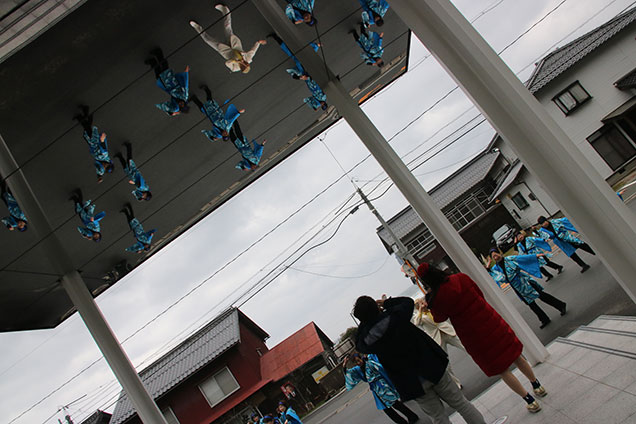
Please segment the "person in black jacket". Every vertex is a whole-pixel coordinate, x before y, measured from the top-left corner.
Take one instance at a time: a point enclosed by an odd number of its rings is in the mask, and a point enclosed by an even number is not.
[[[410,321],[414,308],[414,301],[406,296],[377,301],[368,296],[361,296],[356,301],[353,313],[360,321],[356,338],[356,347],[359,352],[376,354],[399,393],[403,401],[414,399],[426,414],[430,416],[434,424],[451,424],[441,400],[445,401],[461,415],[468,424],[485,424],[483,416],[466,398],[448,374],[448,356],[438,344]]]

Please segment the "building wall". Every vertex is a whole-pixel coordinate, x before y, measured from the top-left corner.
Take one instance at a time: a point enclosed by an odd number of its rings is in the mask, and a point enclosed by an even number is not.
[[[519,175],[515,183],[506,189],[499,197],[502,204],[514,219],[520,228],[524,229],[536,224],[538,216],[551,216],[557,213],[561,209],[543,189],[536,178],[526,170],[524,169]],[[530,206],[524,209],[520,209],[511,199],[517,193],[521,193]],[[534,194],[535,200],[531,198],[530,193]]]
[[[592,166],[606,179],[613,173],[611,169],[592,147],[586,138],[603,126],[601,119],[630,99],[635,94],[630,91],[622,91],[615,88],[612,84],[636,67],[636,24],[630,27],[604,44],[566,72],[538,91],[535,95],[548,112],[570,137]],[[577,80],[593,98],[566,117],[552,100],[553,97]]]

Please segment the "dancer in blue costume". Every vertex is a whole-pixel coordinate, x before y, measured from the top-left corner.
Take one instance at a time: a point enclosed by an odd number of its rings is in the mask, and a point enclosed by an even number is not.
[[[212,94],[209,88],[205,85],[200,85],[206,95],[206,101],[202,103],[199,98],[194,95],[192,97],[193,102],[198,106],[201,111],[210,121],[213,125],[212,130],[202,130],[201,132],[211,141],[216,141],[220,139],[229,140],[229,133],[234,123],[245,110],[244,109],[238,110],[235,105],[230,104],[225,113],[219,104],[212,98]]]
[[[165,58],[161,49],[157,48],[150,52],[151,56],[143,62],[152,67],[155,73],[156,83],[159,88],[171,96],[169,101],[154,105],[172,117],[181,113],[186,113],[190,110],[188,105],[189,97],[189,66],[186,66],[185,71],[181,73],[175,73],[169,66]]]
[[[563,266],[550,260],[551,255],[546,252],[551,252],[552,250],[551,246],[544,239],[535,237],[527,237],[524,231],[516,233],[515,237],[517,252],[522,255],[531,254],[539,255],[537,254],[544,254],[543,256],[539,256],[538,258],[540,266],[540,272],[547,277],[546,281],[553,279],[553,274],[546,270],[545,266],[555,269],[560,274],[563,270]]]
[[[127,157],[126,160],[120,152],[114,155],[119,159],[126,174],[129,180],[129,183],[135,185],[136,189],[132,191],[133,196],[139,201],[143,200],[147,201],[151,200],[152,196],[149,186],[134,162],[132,156],[132,147],[131,143],[127,142],[123,144],[125,145]]]
[[[6,183],[4,180],[0,184],[0,196],[5,204],[9,212],[9,216],[2,218],[1,221],[10,232],[16,229],[21,232],[27,231],[28,225],[28,221],[26,216],[13,196]]]
[[[362,15],[362,20],[366,27],[376,24],[381,27],[384,23],[383,18],[388,10],[390,6],[386,0],[359,0],[363,10]]]
[[[316,25],[316,20],[313,14],[314,4],[314,0],[286,0],[288,4],[285,11],[287,17],[295,24],[300,24],[304,23],[310,26]]]
[[[539,266],[538,255],[513,255],[504,257],[496,248],[490,249],[490,257],[495,263],[488,271],[494,280],[500,285],[504,283],[508,283],[523,302],[529,306],[531,310],[535,313],[541,322],[540,329],[545,328],[551,321],[547,314],[537,305],[536,300],[539,299],[558,310],[562,316],[566,314],[566,303],[544,291],[542,286],[527,275],[522,270],[536,277],[541,277]]]
[[[241,155],[242,159],[235,167],[240,170],[253,170],[258,168],[264,149],[265,139],[262,143],[258,143],[256,140],[252,140],[252,146],[242,132],[238,121],[235,121],[234,125],[230,133],[230,139]]]
[[[95,242],[99,242],[102,238],[100,222],[106,215],[103,211],[95,215],[95,204],[90,200],[84,202],[82,193],[80,189],[76,189],[73,193],[70,200],[74,201],[74,208],[84,226],[77,228],[82,237]]]
[[[396,389],[383,368],[375,354],[370,354],[365,358],[357,352],[353,352],[344,359],[343,367],[345,370],[345,385],[347,390],[351,390],[362,381],[368,383],[374,398],[377,409],[381,410],[394,422],[400,424],[410,424],[418,421],[419,417],[405,405],[400,401],[400,397]],[[395,411],[399,411],[408,418],[406,420]]]
[[[294,409],[285,401],[280,401],[278,407],[279,416],[279,420],[281,424],[302,424],[300,418]]]
[[[125,214],[130,228],[137,242],[124,250],[135,253],[140,253],[149,251],[150,249],[153,236],[156,231],[155,229],[145,232],[141,223],[135,216],[131,204],[127,203],[121,211],[121,212]]]
[[[381,57],[383,56],[384,50],[382,46],[383,40],[383,33],[368,32],[362,22],[360,25],[360,35],[354,30],[350,31],[358,45],[362,48],[361,56],[367,65],[371,65],[379,67],[383,67],[384,63]]]
[[[73,117],[82,125],[84,131],[83,136],[88,145],[91,156],[93,158],[97,176],[97,182],[101,184],[105,173],[111,173],[114,169],[114,165],[108,151],[107,138],[106,133],[102,132],[100,133],[97,127],[93,125],[93,115],[89,113],[89,106],[81,105],[81,113]]]
[[[580,249],[595,256],[595,253],[589,245],[582,240],[570,233],[573,232],[579,233],[567,217],[549,220],[543,216],[538,217],[539,232],[540,236],[547,240],[551,240],[569,257],[581,267],[580,273],[586,272],[591,267],[581,259],[576,252],[577,249]]]

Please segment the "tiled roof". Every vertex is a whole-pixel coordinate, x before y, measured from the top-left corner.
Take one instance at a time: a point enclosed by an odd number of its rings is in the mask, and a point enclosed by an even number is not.
[[[231,308],[221,314],[200,330],[141,372],[140,377],[153,398],[156,399],[170,390],[233,346],[240,343],[239,318],[240,310]],[[135,414],[135,410],[126,395],[122,392],[112,416],[110,424],[120,424]]]
[[[581,60],[590,53],[634,22],[636,19],[636,7],[614,18],[606,23],[547,55],[537,65],[532,75],[526,84],[528,88],[532,93],[536,92]]]
[[[523,163],[518,160],[508,171],[505,177],[497,187],[488,200],[491,202],[495,199],[514,182],[516,178],[523,168]]]
[[[108,413],[100,410],[97,410],[97,411],[80,423],[83,424],[108,424],[110,420],[111,416],[112,415]]]
[[[459,170],[429,191],[429,193],[435,203],[442,209],[450,204],[477,184],[485,179],[500,154],[496,154],[484,152],[477,158]],[[409,206],[392,218],[388,222],[394,233],[401,239],[413,231],[422,224],[422,221],[415,211]],[[388,244],[392,244],[392,240],[387,231],[380,227],[378,230],[378,236]]]
[[[614,84],[615,87],[622,90],[636,87],[636,69],[634,69],[626,75],[621,78],[617,81]]]
[[[318,333],[319,328],[312,322],[307,325],[268,351],[261,359],[261,375],[264,380],[278,381],[299,367],[310,361],[325,350]]]

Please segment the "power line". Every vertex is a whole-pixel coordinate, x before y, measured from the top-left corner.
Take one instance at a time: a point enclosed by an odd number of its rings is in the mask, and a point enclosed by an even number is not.
[[[392,256],[386,255],[384,260],[383,260],[381,265],[375,270],[369,273],[353,276],[341,276],[319,273],[299,268],[288,266],[287,269],[291,269],[295,271],[312,275],[330,278],[339,279],[358,279],[367,277],[377,273],[384,267],[388,260]]]

